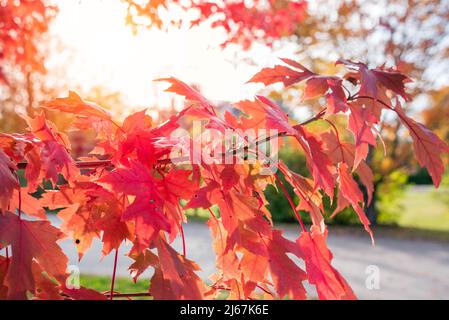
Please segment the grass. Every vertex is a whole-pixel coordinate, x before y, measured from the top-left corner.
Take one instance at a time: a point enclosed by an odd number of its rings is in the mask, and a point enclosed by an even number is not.
[[[449,190],[446,188],[442,188],[435,190],[427,187],[423,189],[419,188],[410,188],[405,192],[404,196],[401,200],[401,204],[403,208],[403,213],[399,216],[398,223],[400,227],[423,229],[428,230],[449,232],[449,204],[446,202],[449,197]]]
[[[117,277],[115,281],[114,291],[121,293],[141,293],[148,292],[149,284],[149,280],[139,280],[135,284],[130,277]],[[96,290],[102,292],[109,291],[111,287],[111,276],[82,275],[80,277],[80,282],[81,286]],[[138,298],[141,299],[148,299],[146,298]],[[136,297],[132,300],[137,299]]]

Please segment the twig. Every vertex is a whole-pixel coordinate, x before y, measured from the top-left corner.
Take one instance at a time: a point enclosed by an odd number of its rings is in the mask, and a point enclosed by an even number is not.
[[[109,298],[113,297],[114,298],[120,298],[137,297],[152,297],[152,294],[148,292],[146,293],[122,293],[124,294],[115,293],[111,295],[110,293],[105,294],[106,297]]]

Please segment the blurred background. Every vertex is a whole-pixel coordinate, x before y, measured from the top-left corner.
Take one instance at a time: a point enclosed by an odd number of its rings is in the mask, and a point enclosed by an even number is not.
[[[257,84],[244,84],[256,71],[279,62],[278,57],[293,58],[318,73],[337,73],[341,70],[333,63],[340,58],[362,61],[372,67],[378,65],[395,66],[414,81],[407,86],[413,98],[406,106],[406,111],[449,143],[449,1],[380,0],[326,0],[304,1],[262,0],[240,1],[117,0],[0,0],[0,132],[23,132],[27,128],[19,114],[33,114],[41,101],[67,95],[68,90],[76,91],[79,95],[108,109],[119,119],[134,111],[149,108],[148,113],[157,121],[164,121],[169,115],[182,107],[182,100],[164,92],[164,85],[151,81],[161,77],[174,76],[194,86],[224,110],[230,104],[262,92],[277,100],[293,118],[299,121],[306,119],[316,111],[324,101],[318,100],[305,104],[301,100],[301,85],[284,89],[276,85],[266,89]],[[344,275],[356,274],[360,279],[350,278],[350,282],[361,296],[367,298],[407,297],[405,292],[412,291],[411,298],[449,298],[449,169],[440,188],[435,191],[426,171],[419,168],[414,158],[410,139],[400,126],[398,119],[385,116],[379,129],[386,144],[386,155],[381,147],[369,154],[369,163],[375,174],[375,197],[366,211],[381,245],[375,249],[370,248],[351,208],[326,221],[334,226],[330,230],[330,247],[334,249],[337,266],[342,265]],[[364,268],[372,263],[383,266],[393,288],[378,291],[367,290],[364,281]],[[266,192],[276,224],[294,222],[286,199],[270,187]],[[288,144],[281,150],[281,158],[295,171],[307,176],[304,156]],[[89,152],[90,138],[79,132],[71,132],[74,157]],[[46,115],[61,128],[69,128],[70,116],[50,113]],[[416,265],[407,278],[393,266],[401,261],[405,264]],[[205,217],[202,211],[191,211],[192,218],[199,221]],[[89,278],[93,285],[101,285],[101,277]],[[359,247],[352,247],[355,238],[365,244]],[[88,270],[103,276],[102,268]],[[195,225],[191,232],[193,238],[200,227]],[[354,250],[359,253],[355,256],[344,256]],[[327,204],[328,216],[334,208]],[[425,264],[427,258],[436,264]],[[423,279],[423,283],[414,283],[418,278]]]

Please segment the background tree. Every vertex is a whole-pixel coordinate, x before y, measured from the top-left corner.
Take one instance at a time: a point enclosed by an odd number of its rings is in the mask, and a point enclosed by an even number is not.
[[[57,8],[48,4],[45,0],[20,0],[16,1],[0,1],[0,78],[1,126],[9,131],[23,130],[25,126],[22,119],[17,116],[17,111],[30,113],[48,89],[43,80],[46,73],[45,61],[49,47],[49,42],[46,36],[50,23],[57,13]]]

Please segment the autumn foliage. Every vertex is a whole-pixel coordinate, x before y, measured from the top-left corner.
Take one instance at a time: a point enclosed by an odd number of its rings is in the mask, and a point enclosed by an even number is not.
[[[3,1],[0,6],[1,27],[0,32],[0,62],[3,64],[0,67],[0,84],[8,81],[3,69],[4,65],[8,63],[19,68],[22,73],[33,71],[44,73],[45,71],[42,54],[39,49],[37,38],[48,30],[48,25],[57,11],[56,7],[47,5],[43,1],[27,0],[22,0],[18,1]]]
[[[45,117],[45,113],[40,111],[33,117],[25,117],[28,124],[28,134],[0,134],[0,247],[6,254],[0,257],[0,299],[104,299],[113,295],[84,288],[68,288],[65,283],[67,259],[57,242],[67,237],[73,240],[81,260],[96,237],[103,242],[102,255],[116,254],[123,241],[132,242],[132,249],[126,254],[134,260],[129,269],[135,280],[148,268],[154,270],[148,291],[155,299],[214,299],[221,291],[228,291],[230,299],[288,298],[306,299],[305,280],[314,285],[320,299],[352,299],[357,298],[349,285],[332,265],[332,254],[326,246],[327,229],[323,217],[323,198],[328,197],[338,203],[336,214],[345,207],[353,207],[365,229],[374,238],[363,209],[366,205],[359,183],[371,194],[373,189],[373,174],[365,162],[370,148],[376,147],[380,136],[376,128],[383,112],[395,113],[410,132],[418,162],[429,171],[435,186],[439,185],[444,167],[440,157],[449,147],[428,129],[405,114],[400,102],[409,99],[404,86],[408,77],[393,69],[379,68],[371,69],[361,62],[338,61],[346,70],[343,75],[318,75],[295,61],[282,58],[283,64],[261,70],[250,81],[269,85],[280,81],[286,86],[304,82],[304,100],[324,98],[326,107],[304,123],[294,123],[275,102],[262,96],[234,104],[235,112],[220,113],[211,102],[185,83],[174,78],[160,79],[170,84],[167,90],[187,98],[184,109],[159,126],[144,111],[129,115],[122,123],[117,123],[105,109],[83,100],[72,91],[69,96],[42,103],[41,108],[74,115],[73,128],[96,133],[96,146],[86,158],[74,159],[70,154],[71,147],[67,136]],[[276,130],[279,134],[262,139],[291,139],[305,155],[310,176],[306,177],[293,172],[283,162],[278,162],[270,174],[260,174],[267,164],[263,157],[251,163],[247,160],[230,164],[217,161],[211,163],[195,162],[189,157],[180,163],[173,161],[173,151],[187,140],[172,137],[175,130],[190,123],[192,119],[201,120],[205,127],[220,131],[254,129]],[[203,208],[210,212],[209,226],[216,258],[216,273],[210,276],[208,284],[196,274],[200,267],[188,258],[189,244],[183,241],[183,252],[178,252],[170,245],[176,237],[183,237],[183,225],[188,222],[184,211],[190,208]],[[288,199],[299,222],[297,241],[288,240],[274,227],[263,191],[268,185],[276,183]],[[346,117],[352,139],[342,141],[343,131],[333,124],[334,117]],[[45,214],[45,209],[59,209],[60,228],[51,225]],[[300,200],[296,206],[286,191],[280,175],[293,187]],[[259,141],[246,140],[243,149],[248,153],[258,153]],[[50,181],[54,187],[45,191],[40,198],[32,196],[44,181]],[[299,214],[300,209],[309,213],[313,222],[311,227],[304,225]],[[307,127],[315,121],[323,121],[328,129],[316,132]],[[23,168],[27,186],[20,186],[18,172]],[[292,260],[292,254],[305,263],[304,270]],[[212,141],[202,141],[201,153],[205,153]],[[188,136],[187,143],[194,143],[195,136]]]
[[[226,46],[230,44],[239,44],[243,49],[247,49],[256,41],[260,40],[271,46],[275,40],[294,34],[301,26],[306,16],[307,2],[302,0],[298,1],[271,0],[235,1],[209,1],[205,0],[195,1],[190,0],[186,1],[174,0],[144,1],[124,0],[128,5],[127,23],[133,27],[150,27],[165,28],[169,26],[180,26],[185,23],[191,27],[206,23],[210,23],[211,28],[221,28],[225,31],[227,39],[221,45]],[[164,14],[176,9],[188,12],[192,18],[181,17],[175,18],[169,15],[169,19],[164,19]]]

